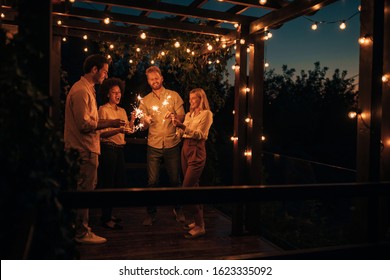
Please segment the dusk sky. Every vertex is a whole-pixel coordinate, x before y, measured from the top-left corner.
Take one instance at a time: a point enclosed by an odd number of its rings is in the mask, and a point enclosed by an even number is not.
[[[325,7],[312,16],[308,17],[300,17],[285,24],[280,28],[272,31],[273,37],[266,42],[266,59],[270,64],[269,68],[273,68],[280,73],[282,65],[286,64],[290,68],[296,68],[298,75],[301,70],[308,70],[313,69],[315,61],[319,61],[322,67],[325,66],[329,67],[328,74],[332,75],[335,69],[348,70],[348,77],[354,76],[358,74],[359,62],[359,46],[358,42],[360,26],[360,14],[357,14],[352,18],[346,22],[347,26],[345,30],[340,30],[339,25],[339,20],[346,20],[357,12],[360,4],[360,0],[340,0]],[[314,21],[323,22],[318,25],[318,29],[314,31],[310,28]]]

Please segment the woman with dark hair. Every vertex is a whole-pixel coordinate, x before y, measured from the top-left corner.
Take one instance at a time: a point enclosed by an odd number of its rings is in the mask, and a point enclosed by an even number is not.
[[[133,113],[129,122],[125,110],[119,106],[120,101],[124,90],[124,82],[117,78],[111,78],[104,81],[100,87],[99,92],[105,103],[105,104],[99,107],[98,115],[100,119],[116,119],[118,118],[126,121],[125,125],[118,128],[109,128],[102,130],[100,134],[101,144],[101,153],[98,171],[98,188],[119,188],[126,187],[125,164],[124,149],[125,143],[125,133],[133,133],[135,114]],[[102,208],[102,214],[101,219],[103,227],[111,229],[122,229],[123,227],[119,224],[120,220],[112,215],[113,210],[110,206],[106,208]]]
[[[203,89],[200,88],[192,89],[189,95],[190,111],[186,114],[183,124],[173,113],[171,117],[173,125],[177,127],[183,139],[183,145],[181,155],[181,162],[184,178],[183,183],[183,187],[199,187],[199,180],[204,168],[206,160],[206,152],[205,143],[208,137],[209,130],[213,121],[213,115],[210,109],[207,97]],[[190,239],[205,235],[205,227],[203,215],[203,205],[199,204],[189,206],[193,216],[193,221],[183,227],[189,232],[184,237]]]

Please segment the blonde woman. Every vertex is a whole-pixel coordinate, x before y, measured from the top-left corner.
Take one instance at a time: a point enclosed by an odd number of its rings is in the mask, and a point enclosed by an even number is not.
[[[207,97],[203,89],[199,88],[191,90],[189,97],[190,111],[185,116],[183,123],[174,115],[172,113],[171,117],[173,125],[177,127],[183,139],[183,145],[181,155],[181,162],[184,178],[183,183],[183,187],[199,187],[199,180],[204,168],[206,160],[206,153],[205,142],[208,138],[209,130],[213,121],[213,115],[210,109]],[[190,239],[205,235],[205,227],[203,215],[203,205],[199,204],[189,206],[194,220],[185,225],[185,229],[190,231],[184,237]]]

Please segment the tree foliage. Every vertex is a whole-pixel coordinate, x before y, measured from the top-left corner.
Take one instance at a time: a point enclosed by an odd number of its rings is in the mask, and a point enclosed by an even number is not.
[[[6,258],[23,258],[48,259],[71,258],[72,245],[70,237],[70,225],[57,199],[59,190],[70,182],[66,173],[66,160],[72,162],[72,156],[63,154],[62,130],[55,127],[49,116],[49,109],[51,104],[48,92],[43,92],[34,79],[33,71],[37,71],[33,62],[42,58],[42,54],[34,46],[25,41],[23,35],[18,34],[13,38],[2,31],[0,35],[1,58],[0,77],[0,123],[2,130],[0,137],[0,160],[3,164],[0,175],[2,220],[5,229],[1,231],[2,255]]]
[[[357,91],[356,91],[353,78],[347,78],[347,72],[336,69],[331,77],[327,75],[328,67],[321,68],[320,63],[316,62],[313,70],[301,71],[299,75],[295,76],[295,69],[289,69],[285,64],[282,68],[282,73],[278,74],[273,70],[267,71],[265,77],[264,130],[268,140],[267,147],[275,151],[313,159],[321,160],[329,163],[346,165],[353,167],[355,158],[353,154],[343,155],[339,152],[346,152],[355,153],[354,149],[356,141],[356,122],[348,118],[347,114],[356,104]]]

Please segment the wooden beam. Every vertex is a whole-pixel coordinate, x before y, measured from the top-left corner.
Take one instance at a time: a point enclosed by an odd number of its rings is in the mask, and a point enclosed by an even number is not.
[[[256,19],[256,18],[248,16],[227,14],[224,12],[210,10],[192,7],[188,7],[181,5],[167,4],[169,3],[150,1],[152,0],[135,1],[119,0],[105,1],[98,1],[100,0],[93,1],[87,0],[83,2],[102,4],[109,4],[120,7],[151,11],[161,13],[178,16],[177,15],[188,17],[219,21],[222,22],[236,22],[244,24],[244,23],[248,23]]]
[[[262,32],[266,28],[272,28],[273,26],[277,26],[286,22],[293,19],[306,14],[311,13],[320,9],[327,5],[338,0],[303,0],[301,1],[296,1],[292,2],[288,5],[277,10],[269,13],[258,19],[252,22],[250,26],[250,35],[254,35],[255,33]]]
[[[92,19],[101,20],[108,16],[110,17],[112,22],[120,22],[133,25],[138,25],[151,27],[163,29],[167,29],[180,31],[187,32],[198,33],[208,35],[225,35],[231,32],[231,29],[213,27],[205,25],[201,25],[190,23],[184,22],[172,21],[168,19],[155,19],[128,15],[116,13],[107,13],[99,11],[92,10],[79,8],[74,8],[69,11],[69,13],[57,8],[53,11],[54,15],[66,17],[77,17],[87,19]],[[114,26],[111,23],[110,26]]]
[[[273,10],[278,9],[282,7],[281,3],[287,3],[289,2],[283,1],[268,0],[266,4],[264,5],[259,4],[259,0],[225,0],[222,2],[226,2],[231,3],[237,5],[242,5],[253,8],[258,8],[269,9]]]

